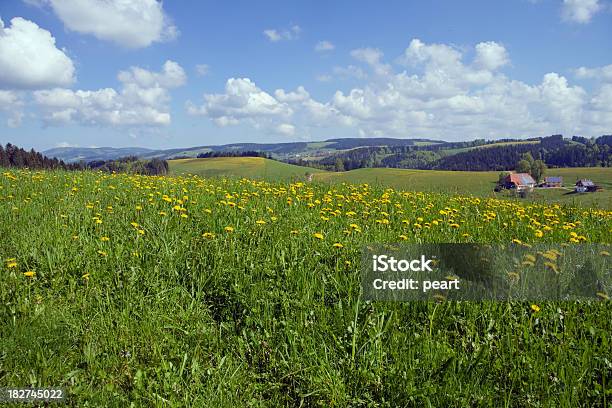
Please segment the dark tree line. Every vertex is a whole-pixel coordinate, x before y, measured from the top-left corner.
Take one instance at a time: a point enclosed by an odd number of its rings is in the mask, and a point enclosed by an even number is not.
[[[74,170],[82,168],[79,164],[67,164],[56,158],[49,158],[34,150],[27,151],[14,145],[7,143],[5,147],[0,144],[0,167],[7,168],[11,167],[16,168],[45,169],[59,169]]]
[[[206,158],[229,157],[258,157],[272,159],[272,155],[269,153],[258,151],[253,151],[250,150],[246,151],[212,151],[198,154],[196,158]]]
[[[140,160],[134,156],[129,156],[115,160],[105,161],[94,161],[87,163],[82,162],[76,163],[66,163],[56,158],[49,158],[34,150],[27,151],[9,143],[4,147],[0,144],[0,168],[14,168],[47,169],[80,170],[88,169],[112,172],[122,172],[147,175],[164,175],[168,173],[168,163],[164,160],[155,158],[151,160]]]
[[[141,160],[134,156],[127,156],[115,160],[101,161],[92,161],[86,164],[86,168],[94,170],[109,172],[125,173],[147,175],[166,175],[168,172],[168,162],[158,158],[154,158],[150,160]]]

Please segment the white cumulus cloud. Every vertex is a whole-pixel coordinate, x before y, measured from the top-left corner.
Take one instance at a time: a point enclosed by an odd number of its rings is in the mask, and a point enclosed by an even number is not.
[[[477,43],[472,49],[461,50],[447,44],[429,44],[414,38],[398,60],[407,68],[399,71],[385,61],[382,51],[374,48],[355,49],[351,54],[364,68],[353,67],[350,71],[361,73],[352,77],[362,84],[343,90],[338,89],[328,101],[317,101],[302,85],[291,91],[279,89],[269,93],[255,85],[249,78],[229,79],[224,94],[204,94],[204,103],[199,106],[188,104],[189,113],[207,117],[220,126],[247,124],[257,130],[296,136],[313,135],[328,136],[330,130],[343,129],[345,133],[368,136],[423,137],[451,140],[534,136],[559,133],[566,134],[599,135],[610,130],[612,123],[612,86],[603,80],[591,93],[556,72],[545,73],[537,83],[527,83],[509,77],[499,70],[510,62],[510,56],[502,45],[493,41]],[[583,67],[575,71],[577,76],[607,78],[608,67],[594,68]],[[466,58],[467,53],[476,55],[471,61]]]
[[[6,123],[8,127],[14,128],[20,126],[22,119],[24,115],[22,110],[24,104],[22,96],[19,92],[12,91],[0,90],[0,111],[7,115]]]
[[[562,19],[565,21],[583,24],[589,23],[594,15],[603,9],[603,7],[598,0],[563,0],[562,13]]]
[[[156,0],[38,0],[38,2],[48,5],[69,30],[84,34],[90,34],[101,40],[110,41],[128,48],[139,48],[146,47],[155,42],[167,41],[177,37],[178,31],[163,10],[163,2]]]
[[[10,21],[10,26],[6,27],[0,18],[0,88],[11,89],[24,89],[41,88],[53,86],[69,86],[75,81],[75,69],[72,61],[63,50],[58,49],[54,38],[49,31],[41,28],[35,23],[20,17],[15,17]]]
[[[586,67],[580,67],[574,71],[577,78],[582,79],[594,79],[606,82],[612,82],[612,64],[601,67],[590,68]]]
[[[483,42],[476,45],[476,54],[475,63],[482,68],[493,71],[509,63],[509,57],[505,48],[496,42],[490,41],[488,42]]]
[[[170,124],[171,118],[168,105],[170,100],[169,90],[183,85],[187,78],[181,66],[172,61],[166,61],[160,72],[154,72],[138,67],[132,67],[128,70],[119,72],[118,78],[122,85],[122,89],[118,91],[112,88],[106,88],[95,90],[76,90],[57,88],[33,92],[35,103],[41,111],[43,120],[50,125],[60,125],[72,123],[95,126],[157,126]]]

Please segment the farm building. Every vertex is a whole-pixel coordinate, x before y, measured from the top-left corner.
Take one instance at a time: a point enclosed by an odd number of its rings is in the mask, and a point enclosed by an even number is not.
[[[504,180],[504,188],[515,189],[518,191],[525,190],[532,190],[536,184],[535,180],[533,178],[530,174],[526,173],[512,173],[508,174]]]
[[[563,178],[559,176],[547,176],[549,177],[545,177],[543,185],[545,187],[550,187],[548,188],[555,187],[562,187],[563,182]]]
[[[581,179],[576,182],[575,187],[575,191],[578,192],[593,192],[597,190],[597,187],[592,180],[586,179]]]

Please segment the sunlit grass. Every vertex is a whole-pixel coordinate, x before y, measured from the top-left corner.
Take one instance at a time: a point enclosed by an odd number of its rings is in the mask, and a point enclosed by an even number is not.
[[[425,406],[516,405],[605,406],[610,400],[610,337],[612,316],[608,302],[523,304],[519,303],[367,303],[360,298],[359,268],[362,245],[377,242],[547,242],[551,243],[608,242],[612,232],[612,211],[429,193],[406,192],[363,185],[285,184],[246,180],[131,176],[83,172],[3,171],[0,183],[0,386],[64,386],[75,406],[125,406],[134,400],[137,406],[225,406],[229,405],[282,406]]]

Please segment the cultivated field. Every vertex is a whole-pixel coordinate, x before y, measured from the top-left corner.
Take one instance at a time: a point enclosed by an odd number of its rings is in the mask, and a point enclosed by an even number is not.
[[[609,301],[530,303],[462,302],[366,302],[361,298],[359,276],[361,249],[368,243],[422,242],[553,243],[609,242],[612,230],[612,212],[435,193],[419,193],[363,184],[273,183],[243,179],[206,179],[199,177],[153,177],[81,172],[0,171],[0,386],[63,386],[73,406],[198,406],[606,406],[610,403],[612,310]]]
[[[458,194],[469,194],[481,197],[512,198],[511,192],[493,193],[500,172],[473,172],[420,170],[377,168],[366,168],[343,172],[328,172],[305,167],[295,166],[262,158],[215,158],[213,159],[186,159],[169,161],[171,174],[177,175],[189,173],[207,177],[216,176],[260,178],[270,181],[282,180],[287,181],[305,180],[305,173],[314,173],[314,180],[333,184],[346,183],[367,183],[371,185],[384,186],[410,191],[435,192]],[[565,189],[538,190],[527,200],[536,202],[565,204],[571,206],[594,207],[612,209],[612,168],[563,168],[559,169],[548,169],[547,175],[563,176]],[[603,192],[584,194],[573,194],[573,186],[576,180],[581,178],[588,178],[604,188]]]

